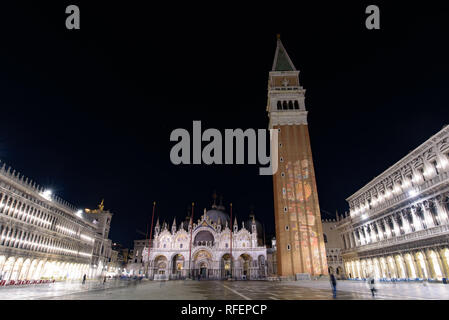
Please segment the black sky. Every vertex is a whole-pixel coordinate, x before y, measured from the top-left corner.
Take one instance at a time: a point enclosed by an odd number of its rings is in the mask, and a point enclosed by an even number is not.
[[[265,111],[268,73],[271,67],[278,33],[300,74],[300,80],[306,91],[306,107],[309,111],[309,126],[321,208],[326,212],[347,211],[346,198],[448,123],[449,53],[448,44],[449,8],[427,2],[419,5],[395,1],[395,5],[376,1],[381,13],[381,30],[370,31],[365,28],[365,7],[370,3],[361,1],[330,3],[310,1],[263,5],[257,2],[250,6],[217,4],[200,5],[171,3],[163,7],[133,2],[87,1],[31,3],[18,1],[15,5],[3,5],[1,10],[0,91],[0,159],[80,208],[95,207],[103,197],[107,208],[114,212],[111,238],[130,247],[133,239],[142,237],[135,230],[145,230],[153,201],[157,201],[157,215],[171,223],[174,216],[181,220],[186,215],[189,204],[195,201],[197,218],[210,203],[213,190],[223,195],[226,205],[231,201],[239,221],[247,216],[252,205],[258,219],[264,222],[268,233],[273,232],[272,177],[258,175],[258,165],[222,166],[173,166],[170,161],[170,132],[177,127],[191,130],[192,120],[201,120],[204,128],[267,128],[268,119]],[[66,30],[65,25],[65,7],[70,4],[78,4],[81,11],[81,30]]]

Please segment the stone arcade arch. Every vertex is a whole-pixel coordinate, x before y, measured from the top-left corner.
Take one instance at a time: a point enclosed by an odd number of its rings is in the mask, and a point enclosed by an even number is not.
[[[31,259],[26,259],[23,264],[18,278],[20,280],[24,280],[28,279],[28,273],[30,269],[31,263]]]
[[[429,273],[427,269],[424,256],[422,252],[420,251],[416,253],[416,259],[418,266],[418,270],[421,278],[429,279]]]
[[[408,254],[405,254],[405,260],[404,258],[409,274],[409,278],[415,279],[418,278],[417,274],[413,260],[412,256],[410,253],[406,253]]]
[[[199,274],[203,279],[208,279],[212,274],[213,270],[212,269],[212,260],[213,256],[211,252],[210,251],[203,248],[197,251],[192,255],[193,257],[193,263],[194,267],[192,271],[193,271],[193,274],[196,278]]]
[[[33,275],[32,274],[32,279],[34,280],[38,280],[42,277],[44,270],[45,261],[40,259],[37,265],[36,269]]]
[[[33,280],[34,273],[36,269],[38,262],[38,260],[37,259],[33,259],[31,263],[28,271],[27,278],[29,280]]]
[[[252,259],[250,255],[246,253],[242,254],[241,254],[238,259],[240,267],[240,274],[239,276],[243,278],[250,279],[251,277],[251,267]]]
[[[169,264],[168,261],[167,257],[163,255],[158,255],[154,260],[154,266],[153,264],[154,272],[154,278],[155,280],[164,279],[168,279]]]
[[[0,276],[3,275],[2,272],[3,267],[6,261],[6,257],[4,256],[0,256]]]
[[[214,237],[210,231],[206,230],[200,230],[195,236],[193,243],[197,246],[212,246],[214,243]]]
[[[438,280],[441,280],[443,277],[443,273],[440,266],[437,255],[436,255],[435,251],[431,250],[429,253],[429,256],[432,267],[433,274],[432,278],[434,278]]]
[[[23,258],[18,258],[15,263],[12,270],[10,278],[10,280],[18,280],[19,278],[20,272],[23,265]]]
[[[231,277],[231,257],[229,253],[224,253],[220,260],[220,265],[221,273],[220,277],[223,279],[225,279]]]
[[[4,264],[2,272],[3,274],[3,279],[5,280],[9,280],[11,279],[11,275],[15,262],[15,257],[9,257]]]
[[[174,255],[173,256],[171,260],[171,275],[177,279],[186,276],[185,271],[185,258],[182,254],[178,253]]]

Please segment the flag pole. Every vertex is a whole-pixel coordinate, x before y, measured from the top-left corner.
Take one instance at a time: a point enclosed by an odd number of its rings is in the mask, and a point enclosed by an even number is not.
[[[233,231],[232,226],[232,203],[230,203],[230,261],[230,268],[231,280],[233,276],[233,264],[232,247],[232,235]]]
[[[153,205],[152,216],[151,223],[150,234],[150,238],[148,242],[148,248],[147,269],[146,271],[148,277],[150,275],[148,275],[150,260],[150,252],[152,237],[153,225],[155,209],[156,202],[154,200]],[[148,234],[148,230],[147,228],[147,232]]]
[[[190,237],[189,254],[189,278],[191,278],[192,277],[191,272],[191,251],[192,245],[193,227],[193,222],[194,206],[194,202],[192,202],[192,209],[190,221],[191,230],[190,231]]]

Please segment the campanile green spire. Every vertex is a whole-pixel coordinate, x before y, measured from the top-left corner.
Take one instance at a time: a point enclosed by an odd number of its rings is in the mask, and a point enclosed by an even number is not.
[[[277,38],[277,45],[275,53],[274,61],[273,62],[272,71],[296,71],[296,69],[291,60],[280,39],[280,35],[278,33]]]

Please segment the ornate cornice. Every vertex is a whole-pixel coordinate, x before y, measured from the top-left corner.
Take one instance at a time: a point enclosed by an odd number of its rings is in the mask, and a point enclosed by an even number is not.
[[[286,125],[307,125],[307,111],[297,111],[299,110],[290,111],[284,110],[286,111],[272,111],[269,116],[270,117],[269,128],[273,128],[274,126],[281,125],[279,126]]]

